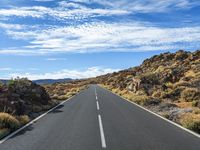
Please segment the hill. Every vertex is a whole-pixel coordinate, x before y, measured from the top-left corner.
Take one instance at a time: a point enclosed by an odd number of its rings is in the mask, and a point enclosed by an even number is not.
[[[49,110],[51,108],[57,104],[58,104],[60,99],[52,98],[44,87],[33,82],[25,78],[19,79],[21,78],[16,78],[18,79],[13,79],[8,81],[2,82],[0,82],[0,138],[1,138],[25,124],[45,111]],[[68,87],[65,91],[68,92],[62,100],[65,100],[71,96],[72,96],[78,92],[81,87],[77,83],[77,86],[75,85],[72,90],[69,88],[73,88],[69,86]]]
[[[200,50],[193,52],[188,52],[181,50],[174,53],[165,53],[157,55],[145,60],[140,66],[134,67],[124,70],[100,76],[93,78],[82,80],[78,80],[67,83],[58,83],[50,85],[46,85],[45,87],[51,97],[51,98],[62,99],[66,99],[71,92],[74,92],[73,87],[86,85],[91,84],[98,84],[125,98],[151,110],[177,123],[182,125],[187,128],[195,131],[200,133]]]
[[[41,85],[47,84],[60,83],[65,82],[69,82],[73,80],[69,78],[64,78],[66,79],[43,79],[37,80],[33,80],[33,82]]]
[[[64,78],[66,79],[45,79],[33,80],[34,83],[42,85],[47,84],[60,83],[65,82],[69,82],[73,80],[69,78]],[[6,84],[11,80],[6,80],[0,79],[1,82],[5,84]]]
[[[200,51],[188,52],[181,50],[174,53],[165,53],[157,55],[145,60],[140,66],[105,75],[96,78],[90,79],[95,82],[116,93],[149,109],[159,114],[188,128],[200,133],[200,67]]]

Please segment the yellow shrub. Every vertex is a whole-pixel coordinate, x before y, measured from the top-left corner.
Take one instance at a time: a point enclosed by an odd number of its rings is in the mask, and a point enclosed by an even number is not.
[[[0,140],[2,138],[8,134],[9,134],[10,130],[6,128],[2,128],[4,129],[0,129]]]
[[[149,99],[149,97],[145,95],[137,95],[133,93],[129,93],[124,95],[123,95],[126,99],[130,100],[141,105],[145,105]]]
[[[198,89],[194,88],[186,88],[186,89],[182,91],[181,96],[182,99],[186,101],[190,102],[194,100],[199,100],[200,98],[200,91]]]
[[[21,116],[17,117],[17,118],[19,121],[21,125],[23,125],[27,124],[30,120],[28,116],[26,115]]]
[[[190,70],[185,73],[185,77],[196,77],[196,73],[192,70]]]
[[[7,128],[11,130],[13,130],[17,129],[20,125],[19,121],[13,116],[7,113],[0,113],[0,128]]]
[[[184,126],[184,127],[197,132],[200,133],[200,114],[187,113],[183,115],[180,117],[180,124]]]

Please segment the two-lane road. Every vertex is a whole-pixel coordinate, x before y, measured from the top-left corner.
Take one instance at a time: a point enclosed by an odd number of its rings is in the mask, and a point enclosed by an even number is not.
[[[93,84],[87,89],[83,91],[73,98],[46,115],[30,126],[16,135],[1,144],[0,145],[0,150],[99,150],[103,149],[114,150],[200,150],[200,138],[197,137],[142,109],[137,106],[130,103],[102,88]]]

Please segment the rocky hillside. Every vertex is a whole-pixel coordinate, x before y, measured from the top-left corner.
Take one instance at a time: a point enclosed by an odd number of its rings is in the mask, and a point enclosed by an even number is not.
[[[58,100],[65,100],[74,95],[88,86],[91,82],[90,80],[74,80],[70,82],[68,81],[66,81],[62,83],[56,83],[45,85],[44,86],[46,90],[50,96],[51,99]]]
[[[50,108],[54,105],[54,103],[50,98],[48,94],[44,88],[26,79],[13,79],[15,80],[10,80],[7,84],[1,83],[0,84],[0,138],[13,131],[26,123],[31,119],[39,115],[39,112],[46,110]]]
[[[151,110],[164,116],[190,129],[200,132],[200,66],[200,51],[190,52],[186,52],[182,50],[175,53],[164,53],[145,60],[140,66],[132,68],[115,73],[109,74],[95,78],[93,80],[105,87],[128,99],[146,107]]]
[[[60,100],[65,100],[72,96],[78,92],[83,88],[84,88],[87,83],[82,80],[81,81],[74,81],[70,83],[66,82],[67,83],[57,83],[41,86],[25,78],[20,79],[19,78],[11,80],[5,83],[0,83],[0,138],[4,136],[25,124],[45,111],[46,111],[54,106],[59,103]]]

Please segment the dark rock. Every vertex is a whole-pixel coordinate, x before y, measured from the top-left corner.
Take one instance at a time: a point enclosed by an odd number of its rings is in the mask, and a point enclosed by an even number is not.
[[[147,101],[146,101],[144,105],[146,106],[151,105],[156,105],[160,104],[161,101],[158,99],[151,99]]]
[[[159,106],[160,111],[168,111],[173,108],[176,108],[177,106],[177,105],[170,103],[161,103]]]
[[[8,85],[8,90],[4,90],[4,92],[1,92],[0,95],[0,111],[2,111],[10,113],[17,115],[21,115],[30,113],[32,110],[32,108],[31,108],[33,105],[38,106],[46,105],[50,102],[50,98],[44,87],[43,87],[32,82],[26,79],[17,79],[15,80],[11,80],[9,84]]]

